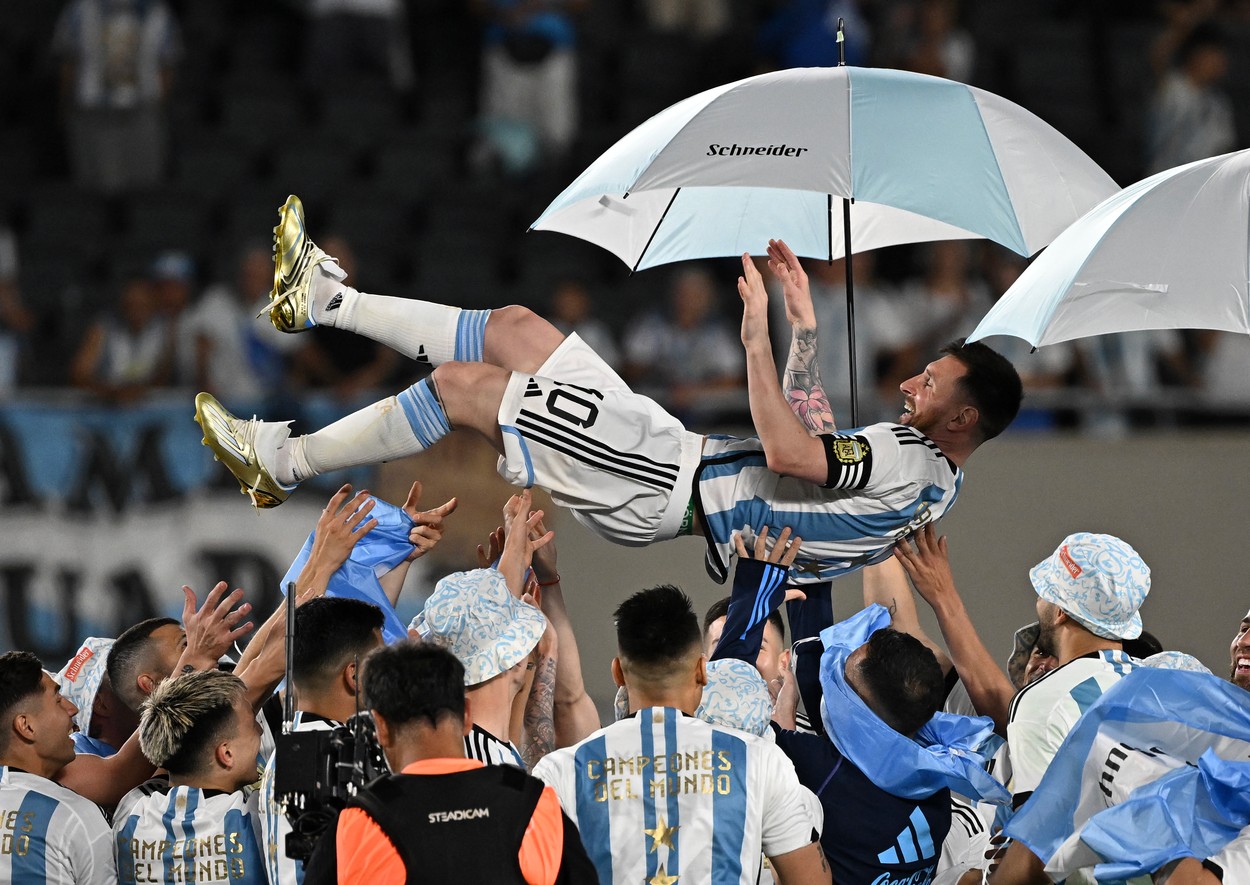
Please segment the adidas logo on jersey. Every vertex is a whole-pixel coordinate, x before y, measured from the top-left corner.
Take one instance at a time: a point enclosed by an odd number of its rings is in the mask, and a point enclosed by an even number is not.
[[[879,862],[889,865],[897,865],[903,863],[910,863],[935,858],[937,853],[930,831],[928,822],[920,808],[916,806],[909,818],[909,825],[896,837],[895,845],[878,854]],[[904,881],[911,885],[911,880],[891,880],[889,882],[899,885]],[[885,885],[887,879],[874,880],[874,885]],[[920,882],[925,880],[916,880],[916,885]]]

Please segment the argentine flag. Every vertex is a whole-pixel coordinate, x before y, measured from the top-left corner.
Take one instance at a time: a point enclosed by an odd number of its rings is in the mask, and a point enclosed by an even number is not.
[[[1099,882],[1114,882],[1153,870],[1173,859],[1189,856],[1204,858],[1216,852],[1250,821],[1250,803],[1242,793],[1250,782],[1250,697],[1242,688],[1205,673],[1138,668],[1103,694],[1085,713],[1063,743],[1035,792],[1005,828],[1008,836],[1025,844],[1046,863],[1046,871],[1057,881],[1084,867],[1094,867]]]
[[[379,523],[354,545],[349,558],[331,577],[327,586],[326,596],[360,599],[378,606],[385,616],[382,631],[385,642],[392,643],[408,638],[407,628],[396,612],[378,580],[378,575],[383,575],[404,561],[414,548],[407,538],[415,524],[401,508],[379,499],[371,498],[376,503],[369,515]],[[308,561],[315,539],[315,529],[309,536],[282,580],[283,589],[296,579]]]

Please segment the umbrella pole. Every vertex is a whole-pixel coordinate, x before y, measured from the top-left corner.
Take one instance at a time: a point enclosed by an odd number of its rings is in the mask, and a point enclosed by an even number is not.
[[[849,373],[851,401],[851,427],[859,427],[859,419],[855,341],[855,331],[850,211],[851,200],[843,197],[843,220],[846,298],[847,304]],[[838,17],[836,37],[839,54],[839,66],[845,66],[845,45],[844,18]],[[833,259],[832,240],[832,206],[830,205],[830,252],[829,259],[831,264]]]
[[[851,414],[851,427],[859,427],[859,417],[857,379],[857,371],[853,282],[850,213],[851,200],[843,197],[843,220],[845,275],[848,331],[848,349],[850,374]]]

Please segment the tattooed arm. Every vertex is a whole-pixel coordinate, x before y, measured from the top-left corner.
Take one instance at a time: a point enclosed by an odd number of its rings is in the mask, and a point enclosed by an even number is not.
[[[793,328],[791,345],[785,369],[783,386],[787,401],[793,411],[812,435],[819,435],[833,432],[837,430],[831,406],[822,386],[817,359],[817,331],[815,327],[801,328],[797,326]]]
[[[782,240],[772,240],[768,247],[769,266],[775,278],[782,283],[786,314],[792,328],[792,339],[784,375],[783,386],[787,403],[811,435],[826,434],[837,430],[832,409],[822,385],[817,358],[817,327],[807,276],[798,258]]]
[[[522,756],[528,770],[532,771],[538,761],[555,749],[554,704],[557,660],[555,632],[549,621],[547,630],[535,650],[532,664],[535,668],[534,677],[524,711],[524,738],[521,750]]]

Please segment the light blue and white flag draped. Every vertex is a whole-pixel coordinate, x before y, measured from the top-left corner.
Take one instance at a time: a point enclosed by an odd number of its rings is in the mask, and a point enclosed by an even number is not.
[[[1209,828],[1200,822],[1217,809],[1198,797],[1224,777],[1242,777],[1238,770],[1209,764],[1196,784],[1182,777],[1208,752],[1216,759],[1244,763],[1250,759],[1250,705],[1246,691],[1210,674],[1140,667],[1118,682],[1091,705],[1067,737],[1034,793],[1006,827],[1007,835],[1027,845],[1046,865],[1047,871],[1057,881],[1076,870],[1112,860],[1117,862],[1162,857],[1207,856]],[[1098,851],[1084,839],[1083,827],[1107,808],[1130,801],[1125,817],[1109,817],[1095,838]],[[1132,871],[1127,865],[1101,871],[1100,881],[1119,881]],[[1137,789],[1154,782],[1173,801],[1162,803]],[[1246,804],[1216,799],[1224,810],[1233,815]],[[1216,785],[1216,797],[1227,795]]]
[[[1003,805],[1011,798],[1005,787],[986,772],[984,749],[994,743],[992,719],[938,713],[912,739],[893,729],[872,712],[845,679],[845,660],[878,630],[891,626],[891,617],[884,607],[874,604],[846,620],[825,629],[820,635],[825,648],[820,664],[820,680],[823,693],[821,716],[828,734],[838,749],[876,785],[895,797],[918,799],[927,797],[945,787],[964,796]]]
[[[635,270],[687,259],[762,254],[770,237],[784,238],[798,256],[831,259],[845,255],[842,199],[851,200],[851,252],[910,242],[985,237],[1026,256],[1037,252],[1078,217],[1118,189],[1110,177],[1067,138],[1025,109],[992,93],[945,79],[903,71],[845,66],[776,71],[716,87],[677,103],[638,126],[598,158],[553,201],[531,227],[573,235],[606,248]]]
[[[1183,767],[1135,790],[1126,802],[1096,814],[1081,831],[1081,840],[1105,861],[1095,867],[1095,876],[1100,882],[1117,881],[1153,872],[1173,860],[1185,857],[1205,858],[1217,854],[1250,823],[1250,761],[1226,762],[1209,749],[1194,766]]]
[[[327,586],[326,596],[360,599],[378,606],[384,614],[383,637],[388,644],[407,638],[407,628],[396,612],[378,579],[405,560],[414,548],[407,537],[415,524],[401,508],[379,499],[369,498],[376,503],[369,516],[379,522],[353,548],[349,558],[331,577]],[[282,580],[283,588],[295,580],[308,561],[315,539],[315,529],[309,536]]]

